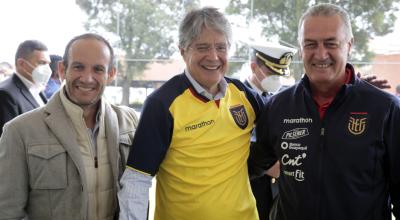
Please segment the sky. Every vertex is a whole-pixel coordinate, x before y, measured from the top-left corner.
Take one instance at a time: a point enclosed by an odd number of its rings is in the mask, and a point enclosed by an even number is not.
[[[0,16],[1,39],[0,42],[0,62],[7,61],[14,65],[14,58],[16,50],[19,44],[25,40],[32,39],[40,40],[48,47],[50,54],[54,54],[63,55],[66,43],[75,36],[85,32],[83,26],[83,22],[86,16],[75,3],[75,0],[2,0],[0,4],[1,11]]]
[[[1,11],[0,16],[1,37],[0,44],[0,62],[7,61],[14,65],[14,58],[16,49],[21,42],[28,39],[36,39],[41,41],[46,44],[49,49],[50,54],[55,54],[62,55],[64,51],[65,46],[69,40],[75,36],[86,32],[83,26],[86,16],[84,12],[75,4],[75,0],[2,0],[0,4]],[[397,21],[394,33],[390,34],[385,37],[380,37],[374,40],[370,47],[380,53],[400,52],[400,44],[398,40],[400,36],[400,21]],[[211,5],[220,8],[224,7],[228,1],[202,0],[202,6]],[[236,32],[249,33],[249,31],[238,31]]]

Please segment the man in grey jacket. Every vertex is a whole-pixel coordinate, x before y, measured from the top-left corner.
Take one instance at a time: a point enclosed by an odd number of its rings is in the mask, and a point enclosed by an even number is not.
[[[85,34],[76,37],[69,42],[66,48],[63,60],[59,65],[61,77],[65,79],[65,84],[52,98],[45,106],[17,117],[5,125],[3,135],[0,140],[0,219],[22,219],[26,217],[31,220],[67,220],[84,219],[109,220],[116,219],[118,211],[117,192],[119,188],[118,182],[124,169],[128,152],[137,124],[137,117],[133,109],[115,106],[110,104],[102,97],[106,84],[111,82],[116,74],[113,60],[114,56],[112,46],[102,37],[95,34]]]

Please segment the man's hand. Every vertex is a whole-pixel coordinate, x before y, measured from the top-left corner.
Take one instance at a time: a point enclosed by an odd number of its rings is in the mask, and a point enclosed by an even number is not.
[[[278,160],[272,167],[265,171],[265,175],[266,174],[274,178],[278,178],[280,174],[280,164]]]
[[[387,83],[389,82],[385,79],[380,79],[375,75],[362,76],[360,73],[357,73],[357,75],[360,79],[364,80],[369,83],[373,85],[378,88],[383,89],[387,89],[391,88],[390,84]]]

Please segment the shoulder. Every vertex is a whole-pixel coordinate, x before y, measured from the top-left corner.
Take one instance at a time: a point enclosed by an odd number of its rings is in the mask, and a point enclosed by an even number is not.
[[[138,122],[138,118],[137,114],[134,109],[126,106],[115,105],[113,104],[108,104],[112,109],[115,113],[118,119],[120,125],[122,120],[129,123],[135,126],[135,128]]]
[[[191,87],[190,81],[188,79],[185,75],[186,74],[182,73],[175,76],[169,80],[165,82],[162,86],[154,91],[146,98],[145,105],[150,105],[155,104],[163,106],[167,108],[168,108],[173,101],[179,96]]]
[[[3,92],[10,92],[16,89],[17,89],[15,81],[15,76],[12,76],[8,78],[0,83],[0,91]]]
[[[386,103],[398,102],[398,98],[395,96],[385,91],[374,86],[363,80],[357,78],[353,86],[354,93],[361,98],[362,97],[368,97],[368,102],[373,103],[383,103],[388,102]]]
[[[21,129],[32,129],[33,126],[36,129],[40,128],[40,126],[45,119],[47,115],[44,110],[45,105],[41,107],[37,108],[27,112],[21,114],[15,117],[11,120],[8,123]]]

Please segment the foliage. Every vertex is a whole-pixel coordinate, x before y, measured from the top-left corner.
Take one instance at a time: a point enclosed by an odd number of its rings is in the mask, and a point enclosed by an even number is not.
[[[185,9],[193,7],[197,1],[193,0],[190,1],[186,0],[185,4],[175,0],[75,0],[81,9],[85,11],[88,16],[85,26],[87,30],[97,32],[108,33],[107,38],[114,39],[113,45],[117,50],[119,62],[119,76],[124,88],[122,104],[128,104],[129,96],[129,83],[132,79],[140,77],[140,74],[145,70],[147,62],[137,62],[152,59],[167,59],[177,50],[176,43],[177,30],[179,21],[185,12]]]
[[[355,40],[353,51],[352,58],[359,61],[369,61],[374,54],[368,49],[368,43],[371,38],[384,35],[393,31],[394,22],[396,21],[395,12],[399,9],[395,6],[400,0],[346,0],[342,1],[336,0],[314,0],[310,1],[302,0],[252,0],[245,1],[243,0],[231,0],[226,10],[227,14],[242,16],[246,21],[249,26],[254,22],[262,25],[262,35],[265,39],[269,39],[273,37],[277,37],[282,41],[294,45],[298,45],[297,40],[297,28],[299,19],[304,11],[312,5],[323,2],[330,2],[341,6],[349,12],[352,22],[353,32]],[[250,12],[253,7],[253,13]]]

